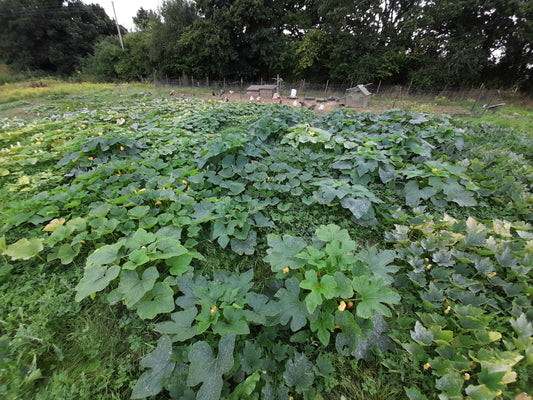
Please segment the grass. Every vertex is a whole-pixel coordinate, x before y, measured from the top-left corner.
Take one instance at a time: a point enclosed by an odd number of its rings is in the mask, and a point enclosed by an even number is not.
[[[99,300],[84,305],[74,302],[72,289],[79,279],[78,271],[74,269],[36,274],[32,271],[14,271],[1,287],[3,294],[3,305],[0,318],[0,342],[7,341],[11,349],[9,354],[4,354],[0,345],[0,397],[8,399],[36,398],[41,399],[54,399],[129,398],[129,382],[138,375],[138,360],[146,350],[145,341],[149,338],[144,333],[147,327],[123,309],[110,306]],[[16,332],[10,341],[6,335],[10,332]]]
[[[44,102],[47,100],[53,101],[62,99],[67,96],[77,95],[90,96],[99,95],[110,99],[133,95],[137,92],[148,91],[154,88],[152,85],[139,84],[139,83],[119,85],[106,83],[74,83],[61,81],[54,79],[42,79],[40,80],[9,83],[0,86],[0,104],[3,104],[33,100],[40,100]],[[33,87],[37,84],[41,87]]]
[[[386,377],[381,376],[381,373],[376,374],[376,368],[371,369],[367,367],[360,365],[360,363],[355,363],[343,367],[340,380],[334,390],[325,397],[326,400],[397,400],[402,399],[404,394],[401,388],[388,381]]]
[[[467,120],[474,122],[480,122],[480,121],[497,125],[503,128],[511,129],[515,129],[527,134],[531,137],[533,137],[533,106],[522,105],[518,104],[510,104],[503,106],[499,111],[486,111],[478,117],[464,118]]]

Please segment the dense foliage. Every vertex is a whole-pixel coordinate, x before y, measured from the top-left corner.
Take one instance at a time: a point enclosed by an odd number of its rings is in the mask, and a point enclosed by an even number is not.
[[[533,10],[531,3],[517,0],[461,1],[456,0],[432,2],[416,0],[400,1],[367,0],[363,1],[295,0],[274,1],[252,0],[217,1],[209,0],[169,0],[164,2],[158,15],[141,9],[135,20],[140,31],[131,35],[144,38],[136,41],[141,47],[132,46],[122,57],[129,59],[139,52],[149,55],[151,68],[139,67],[137,75],[151,76],[153,68],[162,77],[193,76],[197,78],[257,80],[261,77],[267,80],[279,73],[286,79],[304,78],[312,82],[332,81],[341,83],[360,82],[409,83],[419,87],[437,88],[487,84],[508,86],[515,85],[527,90],[532,86],[533,40],[532,32]],[[95,59],[112,67],[112,61],[97,50]],[[116,71],[117,75],[109,74],[106,79],[130,77]]]
[[[137,80],[154,76],[168,78],[187,77],[257,81],[261,78],[268,81],[278,74],[289,80],[302,79],[313,82],[362,83],[374,82],[411,84],[418,87],[435,88],[481,85],[516,87],[528,92],[533,86],[532,66],[533,62],[533,7],[531,2],[516,0],[443,0],[439,1],[405,0],[398,1],[386,0],[343,1],[319,0],[230,0],[165,0],[157,12],[140,9],[134,19],[138,30],[125,36],[125,51],[120,46],[112,23],[99,6],[82,4],[80,0],[0,0],[0,61],[23,68],[35,68],[66,73],[73,72],[82,57],[93,55],[82,63],[85,71],[100,80]]]
[[[138,399],[155,395],[179,399],[316,399],[356,395],[341,386],[345,375],[368,367],[403,390],[402,394],[384,393],[382,398],[438,399],[480,399],[509,398],[532,387],[533,345],[531,191],[531,142],[526,136],[488,126],[468,126],[443,117],[394,110],[378,115],[340,110],[321,116],[287,106],[142,98],[129,103],[109,104],[67,112],[43,109],[43,116],[29,123],[4,118],[0,123],[4,148],[1,153],[2,221],[0,236],[2,292],[9,294],[1,309],[0,388],[2,395],[38,393],[41,399],[62,388],[64,397],[77,386],[58,385],[57,381],[75,381],[78,372],[61,369],[65,352],[49,337],[39,338],[32,330],[45,331],[46,321],[36,327],[16,303],[30,288],[18,285],[32,270],[66,301],[50,318],[56,325],[62,314],[76,314],[103,300],[111,304],[124,329],[140,329],[152,348],[143,355],[137,375],[131,357],[116,361],[119,378],[108,389]],[[132,339],[128,354],[144,348]],[[92,396],[113,398],[94,386]],[[40,294],[37,305],[53,297]],[[99,356],[98,349],[90,348],[95,361]]]
[[[72,74],[79,65],[81,59],[93,53],[93,47],[101,38],[117,33],[115,25],[100,6],[83,4],[80,0],[0,0],[0,62],[6,63],[20,69],[34,69],[63,74]]]

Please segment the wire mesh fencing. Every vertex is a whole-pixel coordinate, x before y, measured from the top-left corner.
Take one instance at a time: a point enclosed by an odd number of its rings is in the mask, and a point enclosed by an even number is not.
[[[372,95],[371,103],[383,109],[406,108],[407,103],[412,109],[414,104],[429,104],[435,106],[453,106],[462,107],[465,111],[475,116],[480,116],[487,112],[496,112],[506,103],[500,91],[483,87],[458,88],[446,87],[442,89],[430,89],[422,88],[411,85],[385,85],[373,83],[362,83]],[[221,96],[226,93],[233,93],[233,96],[242,101],[248,101],[247,90],[251,85],[276,85],[276,91],[283,98],[292,96],[295,89],[297,98],[344,98],[347,89],[357,85],[353,83],[315,83],[304,80],[290,82],[277,79],[254,81],[223,79],[225,80],[212,80],[208,78],[198,79],[194,77],[185,76],[175,79],[161,78],[154,80],[156,94],[161,95],[172,90],[194,96]]]

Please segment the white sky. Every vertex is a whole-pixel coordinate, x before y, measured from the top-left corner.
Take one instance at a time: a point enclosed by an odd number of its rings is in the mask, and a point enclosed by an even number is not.
[[[134,24],[132,19],[137,13],[138,9],[142,7],[147,10],[155,10],[161,5],[161,0],[83,0],[84,3],[89,4],[97,4],[104,8],[109,17],[114,20],[114,16],[112,2],[114,3],[117,17],[119,24],[125,27],[131,32],[134,28]]]

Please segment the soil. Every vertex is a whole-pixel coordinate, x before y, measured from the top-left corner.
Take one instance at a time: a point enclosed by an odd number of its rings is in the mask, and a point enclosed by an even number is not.
[[[339,101],[317,102],[316,100],[311,101],[300,98],[293,99],[283,96],[282,99],[254,99],[254,102],[274,104],[281,104],[301,108],[303,102],[305,107],[311,107],[315,113],[321,115],[342,107],[343,107]],[[431,110],[425,110],[422,112],[428,112],[439,115],[446,114],[455,117],[466,117],[472,115],[469,111],[462,107],[449,105],[431,105]],[[226,97],[228,102],[250,102],[250,98],[245,94],[236,93],[223,95],[224,97],[218,95],[214,96],[210,93],[194,96],[206,100],[220,100]],[[374,104],[370,103],[367,107],[353,108],[349,108],[360,112],[380,113],[391,108],[391,104]],[[176,97],[185,97],[189,95],[184,93],[177,93]]]
[[[8,117],[14,119],[34,119],[38,117],[40,115],[37,113],[33,113],[28,111],[34,106],[30,106],[26,105],[26,106],[17,107],[1,111],[0,114],[3,117]]]

